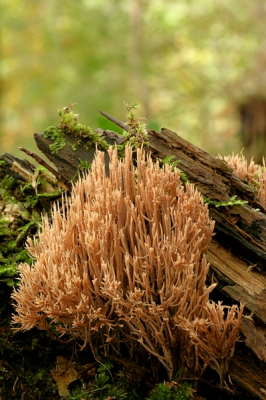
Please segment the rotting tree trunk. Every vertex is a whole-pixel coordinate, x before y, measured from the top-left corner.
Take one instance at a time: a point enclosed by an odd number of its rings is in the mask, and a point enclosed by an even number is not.
[[[239,199],[249,201],[244,206],[220,207],[209,206],[211,217],[216,221],[215,228],[215,235],[207,254],[207,258],[210,263],[210,272],[213,278],[218,284],[216,290],[216,298],[227,296],[228,301],[245,303],[246,311],[241,326],[241,333],[244,341],[236,346],[235,354],[230,363],[229,371],[231,378],[253,395],[261,399],[266,399],[266,211],[261,205],[253,188],[233,174],[232,169],[222,160],[210,154],[188,142],[170,130],[163,128],[160,133],[149,130],[149,147],[155,157],[162,159],[170,155],[174,156],[179,162],[178,166],[186,175],[190,183],[194,184],[203,195],[213,201],[227,201],[235,194]],[[92,161],[95,148],[88,152],[82,148],[74,152],[70,146],[60,150],[56,155],[52,153],[49,147],[51,140],[45,138],[41,135],[35,134],[35,139],[38,147],[57,168],[59,177],[66,187],[76,173],[79,160]],[[98,130],[107,138],[109,143],[120,143],[125,139],[114,132]],[[128,126],[105,113],[101,113],[124,130],[129,130]]]

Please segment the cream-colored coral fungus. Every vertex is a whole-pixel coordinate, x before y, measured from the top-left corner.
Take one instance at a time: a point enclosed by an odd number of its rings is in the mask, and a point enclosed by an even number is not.
[[[21,281],[12,296],[16,303],[16,313],[12,322],[21,324],[16,330],[27,330],[35,326],[40,329],[54,329],[62,335],[67,334],[85,347],[88,343],[95,355],[107,354],[111,351],[120,352],[126,345],[128,357],[133,357],[137,348],[158,358],[165,367],[171,379],[178,366],[187,364],[196,371],[219,354],[220,338],[217,336],[217,351],[212,350],[207,362],[206,345],[201,351],[198,342],[208,338],[215,318],[210,316],[216,312],[209,304],[209,294],[215,285],[206,286],[206,279],[209,267],[205,257],[214,230],[214,222],[210,220],[208,210],[199,192],[191,185],[182,186],[179,170],[168,165],[161,166],[138,148],[135,167],[131,147],[126,147],[124,160],[118,160],[117,150],[109,147],[109,177],[105,172],[104,153],[97,152],[90,172],[74,186],[70,200],[64,199],[65,207],[54,206],[51,225],[45,217],[38,237],[33,241],[29,240],[27,247],[30,253],[36,260],[32,268],[26,264],[19,265]],[[227,340],[231,331],[238,331],[241,314],[227,322],[223,340]],[[197,330],[197,320],[204,321],[204,329]],[[211,343],[215,348],[215,337]],[[234,346],[235,339],[229,346]]]
[[[243,154],[238,155],[233,153],[232,155],[222,157],[219,155],[218,157],[225,160],[233,169],[234,174],[241,179],[245,180],[249,184],[254,186],[257,194],[263,207],[266,207],[266,172],[265,157],[262,161],[263,166],[257,164],[251,159],[249,165],[247,160]]]

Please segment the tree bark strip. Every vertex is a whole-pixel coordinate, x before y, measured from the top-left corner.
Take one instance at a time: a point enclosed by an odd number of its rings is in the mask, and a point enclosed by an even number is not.
[[[243,387],[256,398],[258,398],[262,400],[266,400],[265,377],[265,370],[263,371],[260,367],[255,364],[249,363],[244,363],[240,358],[236,356],[232,360],[229,367],[229,373],[238,384]]]

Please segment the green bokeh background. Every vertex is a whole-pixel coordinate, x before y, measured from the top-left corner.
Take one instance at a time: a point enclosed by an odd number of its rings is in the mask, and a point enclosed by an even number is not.
[[[148,126],[157,129],[164,127],[172,129],[191,142],[214,154],[226,154],[241,151],[239,105],[253,97],[266,97],[266,1],[196,0],[51,0],[39,1],[2,0],[1,21],[1,108],[0,153],[9,152],[24,159],[17,147],[22,146],[37,152],[33,137],[34,132],[42,133],[47,126],[58,124],[57,110],[71,103],[77,103],[74,110],[80,114],[79,121],[88,124],[94,129],[99,127],[113,129],[112,125],[98,114],[101,109],[125,122],[126,118],[123,102],[139,101],[141,105],[138,115],[146,117]]]

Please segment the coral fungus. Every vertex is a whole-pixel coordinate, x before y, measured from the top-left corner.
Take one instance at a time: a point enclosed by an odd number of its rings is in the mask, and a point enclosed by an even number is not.
[[[62,336],[69,335],[83,346],[90,345],[95,356],[121,350],[121,343],[127,347],[128,356],[133,358],[136,346],[143,351],[158,358],[167,370],[170,380],[180,365],[188,365],[192,370],[201,373],[206,365],[215,364],[221,378],[226,370],[226,366],[221,366],[220,359],[230,358],[237,338],[243,310],[236,307],[228,313],[228,319],[224,319],[223,306],[209,303],[209,294],[216,285],[206,286],[206,279],[209,267],[204,257],[212,238],[214,223],[209,217],[208,208],[199,192],[191,185],[183,186],[178,169],[166,164],[161,167],[139,148],[135,167],[131,147],[126,147],[124,160],[118,160],[117,150],[109,147],[110,177],[105,174],[104,153],[97,152],[90,172],[74,186],[70,200],[64,199],[65,207],[61,210],[59,206],[54,207],[51,225],[44,217],[38,237],[33,241],[29,240],[27,247],[30,253],[36,259],[32,268],[27,264],[20,264],[21,281],[13,293],[17,313],[13,317],[13,323],[21,323],[15,330],[27,330],[33,327],[56,331]],[[218,335],[215,329],[218,320],[222,335]],[[228,349],[224,350],[223,343],[227,343]]]

